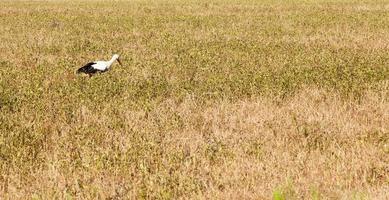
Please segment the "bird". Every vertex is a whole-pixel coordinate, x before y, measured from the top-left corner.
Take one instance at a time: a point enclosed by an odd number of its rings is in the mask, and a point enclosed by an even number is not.
[[[90,62],[85,65],[77,70],[77,74],[84,73],[89,75],[89,77],[91,77],[98,72],[101,73],[108,71],[113,63],[117,60],[120,65],[122,66],[122,64],[119,58],[119,56],[118,54],[114,54],[110,61],[98,61]]]

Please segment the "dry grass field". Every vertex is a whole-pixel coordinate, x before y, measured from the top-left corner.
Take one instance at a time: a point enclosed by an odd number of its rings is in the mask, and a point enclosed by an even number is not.
[[[237,0],[199,1],[195,0],[75,1],[56,0],[48,1],[0,1],[0,199],[309,199],[389,199],[389,0]],[[76,75],[75,71],[86,62],[98,59],[110,59],[113,53],[120,53],[124,66],[114,65],[111,71],[91,78]]]

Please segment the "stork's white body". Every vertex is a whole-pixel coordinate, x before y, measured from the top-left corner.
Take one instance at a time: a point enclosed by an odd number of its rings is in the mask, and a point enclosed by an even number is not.
[[[108,70],[115,60],[112,60],[108,61],[97,61],[93,62],[96,64],[90,65],[95,69],[100,71],[104,71]]]

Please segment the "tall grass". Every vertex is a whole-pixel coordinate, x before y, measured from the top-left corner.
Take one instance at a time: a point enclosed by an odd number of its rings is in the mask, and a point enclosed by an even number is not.
[[[369,199],[386,199],[389,192],[389,103],[388,99],[389,83],[389,14],[387,1],[322,0],[318,1],[183,1],[57,1],[0,1],[0,142],[0,198],[13,199],[34,198],[38,199],[65,198],[244,198],[251,199],[346,198],[360,196]],[[110,72],[90,78],[75,75],[75,70],[87,62],[97,59],[109,59],[113,53],[120,53],[124,66],[114,65]]]

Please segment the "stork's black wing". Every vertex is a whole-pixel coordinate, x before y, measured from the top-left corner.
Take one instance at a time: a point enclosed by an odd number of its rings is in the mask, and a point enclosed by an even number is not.
[[[93,62],[91,62],[82,67],[77,70],[77,73],[80,73],[93,74],[99,71],[91,66],[97,63]]]

